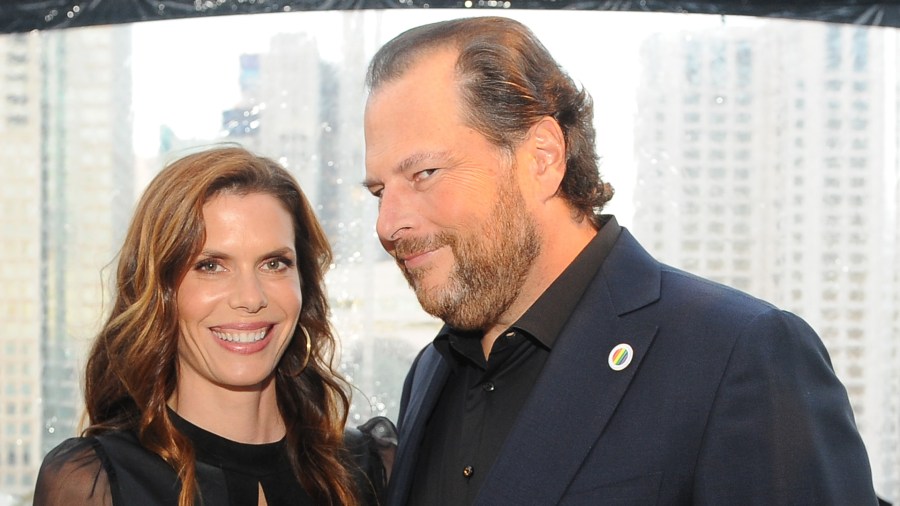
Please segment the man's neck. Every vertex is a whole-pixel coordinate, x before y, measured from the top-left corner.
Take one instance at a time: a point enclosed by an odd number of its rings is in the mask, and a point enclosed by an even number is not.
[[[573,261],[598,232],[588,220],[584,219],[580,222],[567,222],[567,226],[555,228],[550,227],[551,232],[543,236],[541,253],[530,269],[519,295],[506,311],[491,325],[486,329],[481,340],[484,357],[488,358],[496,340],[523,315]]]

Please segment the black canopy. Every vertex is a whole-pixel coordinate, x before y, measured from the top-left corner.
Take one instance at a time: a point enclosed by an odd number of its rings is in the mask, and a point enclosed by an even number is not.
[[[797,19],[876,26],[900,27],[900,1],[882,2],[854,1],[819,1],[795,0],[791,2],[776,1],[726,0],[713,1],[623,0],[81,0],[0,0],[0,33],[26,32],[37,29],[54,29],[98,25],[207,16],[316,10],[456,8],[467,8],[499,13],[507,9],[552,9],[665,12],[754,16]]]

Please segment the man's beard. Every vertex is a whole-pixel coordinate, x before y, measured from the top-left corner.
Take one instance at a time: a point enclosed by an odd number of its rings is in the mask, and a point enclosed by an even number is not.
[[[399,259],[407,254],[448,246],[456,262],[443,285],[430,288],[422,287],[422,279],[427,276],[429,268],[409,270],[398,259],[398,264],[425,311],[441,319],[450,326],[462,330],[485,330],[495,323],[509,308],[519,295],[532,265],[541,249],[536,225],[525,209],[524,201],[512,174],[498,190],[498,195],[491,213],[477,229],[460,234],[444,232],[425,238],[400,240],[395,245],[395,253]]]

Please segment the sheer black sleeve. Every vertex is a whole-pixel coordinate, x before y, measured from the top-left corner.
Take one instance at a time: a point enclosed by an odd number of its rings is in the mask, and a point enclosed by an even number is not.
[[[383,504],[388,480],[390,476],[397,444],[397,431],[393,423],[385,417],[375,417],[356,428],[348,428],[345,432],[345,445],[352,457],[351,466],[358,489],[361,493],[362,505],[373,506]]]
[[[72,438],[65,441],[51,451],[43,460],[36,482],[33,506],[72,506],[76,505],[93,506],[113,506],[108,474],[97,447],[99,443],[93,438]]]

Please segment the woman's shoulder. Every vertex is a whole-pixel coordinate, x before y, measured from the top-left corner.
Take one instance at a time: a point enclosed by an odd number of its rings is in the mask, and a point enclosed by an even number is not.
[[[363,494],[363,504],[378,504],[382,502],[390,474],[397,445],[397,432],[393,423],[385,417],[374,417],[364,424],[357,427],[348,427],[345,431],[345,446],[351,458],[351,466],[358,488]]]
[[[102,451],[96,438],[92,437],[76,437],[65,440],[49,452],[44,459],[38,474],[33,502],[34,506],[70,506],[74,504],[93,506],[109,506],[113,505],[110,490],[108,472],[104,465]]]
[[[114,430],[91,436],[66,440],[48,453],[41,466],[35,490],[34,506],[70,506],[74,505],[99,506],[146,504],[176,504],[178,495],[177,474],[163,459],[142,445],[134,433],[127,430]]]

